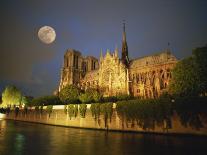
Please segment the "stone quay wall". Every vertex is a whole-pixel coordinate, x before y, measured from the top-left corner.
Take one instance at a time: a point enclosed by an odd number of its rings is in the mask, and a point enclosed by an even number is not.
[[[78,113],[77,117],[72,117],[71,119],[67,113],[66,113],[64,109],[64,105],[53,106],[53,109],[51,114],[49,115],[45,110],[41,113],[36,111],[32,108],[28,110],[27,115],[23,110],[19,110],[19,112],[17,116],[14,111],[12,111],[8,114],[6,114],[5,119],[15,120],[22,121],[52,125],[81,128],[106,130],[134,132],[154,133],[165,134],[177,134],[198,135],[203,135],[207,136],[207,124],[205,123],[203,128],[199,129],[200,130],[193,129],[190,127],[185,127],[180,123],[179,118],[175,113],[173,117],[172,118],[172,128],[170,129],[166,129],[163,127],[155,126],[155,128],[154,129],[150,129],[144,130],[136,125],[136,123],[132,125],[130,122],[126,123],[121,120],[117,114],[117,113],[114,107],[113,110],[113,114],[110,122],[109,118],[106,123],[103,114],[102,116],[101,114],[99,119],[95,121],[94,117],[92,117],[92,114],[90,108],[91,104],[87,104],[87,109],[86,113],[85,118],[81,118],[79,112]],[[46,109],[46,107],[42,108]]]

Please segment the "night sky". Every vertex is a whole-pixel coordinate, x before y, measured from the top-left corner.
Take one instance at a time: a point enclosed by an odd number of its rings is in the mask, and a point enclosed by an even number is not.
[[[172,52],[177,58],[181,59],[190,55],[193,48],[206,45],[207,43],[207,0],[124,0],[64,0],[66,1],[56,0],[0,0],[0,84],[0,93],[7,84],[13,84],[23,91],[25,95],[35,96],[48,95],[52,93],[58,86],[60,78],[60,71],[63,61],[63,56],[66,49],[71,48],[81,51],[83,55],[93,55],[99,58],[101,48],[105,52],[107,49],[114,50],[117,45],[121,53],[122,25],[122,21],[126,20],[126,29],[129,52],[129,58],[135,58],[145,56],[170,48]],[[55,41],[51,44],[45,44],[40,41],[37,36],[38,29],[45,25],[51,26],[55,29],[57,36]]]

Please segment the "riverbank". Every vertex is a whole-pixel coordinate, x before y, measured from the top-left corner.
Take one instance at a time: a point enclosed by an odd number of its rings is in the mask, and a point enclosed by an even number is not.
[[[50,125],[54,125],[68,127],[79,128],[92,129],[101,130],[131,132],[151,133],[162,134],[169,134],[173,135],[177,134],[182,135],[199,135],[203,136],[203,135],[207,136],[207,124],[202,124],[204,125],[201,129],[197,129],[190,127],[186,127],[182,125],[177,114],[173,114],[172,118],[171,119],[171,127],[166,128],[166,125],[161,126],[157,124],[152,129],[146,128],[148,129],[144,129],[140,127],[134,122],[130,121],[126,122],[123,121],[117,113],[117,112],[114,106],[113,107],[113,112],[111,118],[106,118],[104,115],[100,114],[99,118],[94,118],[94,116],[92,116],[92,113],[90,108],[91,104],[87,104],[86,113],[84,117],[80,116],[80,111],[77,111],[77,115],[75,116],[70,116],[69,113],[65,112],[65,108],[64,105],[54,106],[53,105],[53,109],[50,114],[47,111],[45,106],[42,111],[38,111],[33,108],[29,109],[26,113],[24,110],[19,110],[18,114],[13,111],[12,111],[8,114],[6,114],[5,119],[15,120],[28,122],[46,124]]]
[[[0,120],[0,129],[1,133],[0,140],[1,145],[0,154],[20,154],[41,155],[72,154],[82,154],[89,155],[93,154],[100,155],[106,154],[109,155],[113,155],[128,154],[166,154],[170,155],[179,154],[192,154],[192,152],[196,152],[196,154],[205,154],[206,150],[207,137],[191,136],[166,136],[154,134],[134,134],[122,132],[106,132],[97,130],[93,130],[77,129],[45,125],[34,123],[29,123],[20,121],[8,120]]]

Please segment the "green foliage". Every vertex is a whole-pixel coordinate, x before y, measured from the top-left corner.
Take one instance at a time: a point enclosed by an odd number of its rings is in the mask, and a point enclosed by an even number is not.
[[[175,67],[172,72],[172,80],[171,80],[169,89],[171,93],[176,95],[179,96],[198,96],[202,94],[204,95],[207,91],[207,77],[206,79],[207,71],[207,47],[203,47],[201,48],[196,48],[193,52],[192,56],[188,58],[184,59],[177,63]]]
[[[41,115],[43,112],[43,105],[42,104],[39,108],[40,110]]]
[[[201,119],[201,115],[204,119],[207,115],[207,97],[185,97],[175,98],[173,103],[170,96],[165,95],[158,99],[147,99],[137,100],[121,101],[117,102],[116,110],[118,115],[121,119],[123,124],[125,122],[127,127],[129,122],[130,124],[131,122],[132,128],[135,123],[136,122],[138,126],[146,130],[149,129],[154,129],[155,125],[157,125],[163,128],[164,129],[168,129],[172,128],[171,121],[172,115],[173,117],[173,112],[176,112],[179,117],[180,120],[182,125],[186,127],[190,127],[195,129],[199,129],[203,127],[203,125]]]
[[[77,117],[78,111],[78,105],[76,104],[77,105],[71,104],[70,104],[66,106],[67,111],[69,115],[70,120],[72,117]]]
[[[131,96],[127,94],[119,94],[116,96],[110,96],[102,98],[102,102],[106,103],[111,102],[115,103],[115,102],[124,100],[128,100],[132,99],[132,96]]]
[[[33,99],[33,97],[27,96],[23,96],[21,102],[23,104],[26,106],[30,106]]]
[[[192,56],[194,60],[197,65],[198,70],[195,72],[198,74],[199,80],[199,90],[201,94],[203,94],[207,93],[207,77],[206,79],[207,73],[207,66],[206,68],[207,64],[207,44],[206,46],[194,49],[192,55]]]
[[[109,118],[111,123],[111,119],[113,112],[113,103],[104,103],[100,105],[101,114],[103,114],[104,118],[105,127],[108,128],[108,120]]]
[[[102,96],[98,91],[94,91],[93,94],[93,99],[95,103],[100,102],[102,98]]]
[[[21,103],[22,94],[21,94],[20,90],[19,90],[14,86],[7,86],[3,92],[2,95],[2,106],[5,107],[15,105],[20,105]]]
[[[87,105],[85,104],[80,104],[79,107],[80,116],[83,118],[85,118],[86,113],[87,109]]]
[[[39,111],[39,106],[35,106],[35,112],[38,113]]]
[[[58,96],[41,96],[43,97],[35,98],[31,101],[31,105],[35,106],[48,105],[58,105],[62,104],[62,103]]]
[[[60,99],[63,103],[78,103],[78,102],[80,91],[76,86],[72,85],[67,85],[60,91],[59,95]]]
[[[92,105],[91,103],[90,111],[91,109],[92,117],[94,117],[95,121],[99,120],[100,116],[100,111],[101,113],[100,107],[100,103],[93,103]]]
[[[69,104],[68,106],[68,110],[69,118],[71,119],[74,115],[74,105],[73,104]]]
[[[46,109],[46,110],[49,115],[50,118],[50,114],[51,114],[53,109],[53,105],[48,105]]]
[[[79,100],[83,103],[100,102],[99,101],[101,100],[102,96],[96,89],[94,89],[90,88],[86,90],[84,94],[83,92],[79,97]]]
[[[198,67],[192,57],[179,61],[173,70],[172,73],[172,79],[170,83],[170,88],[169,88],[172,94],[184,96],[195,96],[199,94],[199,76],[197,73]]]
[[[117,99],[118,101],[125,100],[130,100],[132,97],[130,95],[126,94],[119,94],[118,96],[117,94]]]
[[[67,114],[68,110],[68,105],[64,105],[64,113]]]
[[[169,124],[169,125],[164,127],[164,122],[167,121],[169,122],[172,115],[171,102],[165,100],[155,99],[147,99],[143,100],[139,100],[121,101],[117,102],[117,108],[116,106],[117,113],[123,122],[125,122],[128,127],[128,121],[129,123],[130,121],[133,128],[134,124],[136,120],[138,126],[144,129],[154,129],[155,125],[156,124],[160,126],[163,126],[163,128],[169,128],[170,126],[170,122]]]
[[[117,97],[115,96],[107,96],[109,97],[104,97],[103,100],[103,102],[117,102]]]
[[[113,112],[113,103],[92,103],[90,109],[92,114],[92,118],[93,116],[96,122],[97,121],[99,122],[100,115],[101,113],[104,117],[105,128],[106,127],[108,127],[108,119],[109,119],[111,123],[111,119]]]
[[[200,118],[203,114],[206,118],[207,112],[207,97],[186,97],[182,98],[177,98],[175,103],[174,104],[174,108],[178,115],[180,119],[182,125],[186,127],[189,126],[192,128],[197,129],[203,127],[202,120],[201,122]]]
[[[91,103],[93,100],[93,96],[90,94],[85,93],[81,93],[79,97],[79,100],[83,103]]]
[[[78,105],[76,105],[78,104],[74,105],[74,117],[77,117],[78,113]]]

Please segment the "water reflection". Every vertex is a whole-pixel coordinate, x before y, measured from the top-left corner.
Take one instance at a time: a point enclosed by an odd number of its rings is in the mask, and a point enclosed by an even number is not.
[[[15,151],[13,152],[16,152],[18,154],[23,154],[24,146],[25,139],[24,135],[17,133],[15,137],[15,142],[14,147],[15,145]]]
[[[36,124],[20,122],[0,120],[0,154],[5,155],[10,154],[21,155],[25,154],[34,155],[63,155],[67,154],[74,155],[117,155],[140,154],[138,155],[147,154],[204,154],[205,149],[207,142],[207,138],[195,137],[185,137],[165,136],[157,135],[135,134],[128,133],[108,132],[90,130],[76,129],[67,128],[51,126]]]

